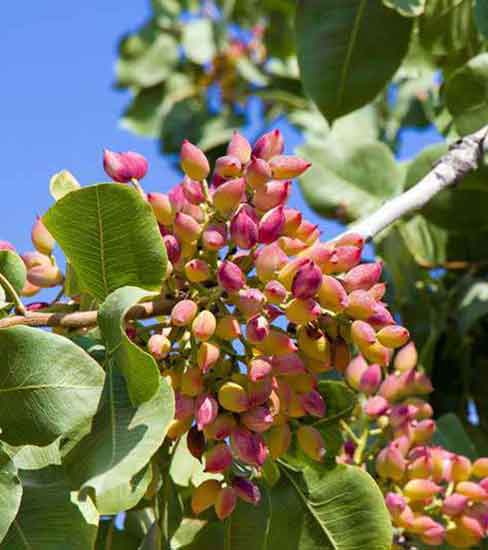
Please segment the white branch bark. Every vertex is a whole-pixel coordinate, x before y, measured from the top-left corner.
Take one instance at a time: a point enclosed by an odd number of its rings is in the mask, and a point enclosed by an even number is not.
[[[353,232],[363,235],[366,240],[370,240],[379,233],[406,214],[422,208],[433,197],[442,190],[459,182],[470,172],[476,170],[482,160],[487,145],[486,140],[488,133],[488,125],[478,131],[461,139],[452,145],[449,150],[425,177],[413,187],[404,193],[387,202],[373,214],[354,224],[343,234]]]

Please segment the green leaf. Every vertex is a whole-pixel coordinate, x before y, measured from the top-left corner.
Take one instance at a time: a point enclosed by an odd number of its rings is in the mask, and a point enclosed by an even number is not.
[[[125,376],[128,390],[132,403],[136,406],[150,399],[158,392],[161,376],[156,362],[153,357],[131,341],[126,334],[124,324],[124,319],[127,312],[131,307],[149,296],[145,290],[133,287],[123,287],[110,294],[100,308],[98,318],[99,326],[106,345],[106,352],[109,364],[117,367]]]
[[[161,531],[157,522],[155,522],[151,527],[141,543],[136,550],[160,550],[161,546]]]
[[[75,270],[84,289],[100,300],[104,300],[109,294],[118,288],[131,285],[141,287],[148,290],[159,290],[167,268],[167,257],[155,218],[150,207],[133,188],[127,185],[111,184],[100,184],[71,192],[56,203],[43,217],[44,222],[60,246]]]
[[[318,389],[326,402],[327,408],[326,416],[324,418],[314,422],[314,426],[336,423],[340,420],[349,417],[357,403],[357,396],[345,383],[333,380],[323,380],[319,382]]]
[[[27,445],[19,447],[8,446],[7,450],[16,466],[19,470],[39,470],[51,465],[61,465],[60,441],[58,439],[49,445],[41,447],[31,445]]]
[[[462,298],[458,309],[457,320],[460,332],[465,335],[477,322],[488,314],[488,283],[481,280],[475,280],[468,288]]]
[[[17,470],[13,462],[4,450],[0,449],[0,544],[16,516],[21,503],[22,493],[22,486],[17,474]]]
[[[115,527],[113,520],[108,520],[106,521],[101,521],[99,527],[95,546],[95,550],[106,550],[111,548],[114,550],[133,550],[137,549],[139,543],[139,539],[129,533],[125,530],[121,531]]]
[[[466,456],[471,459],[476,459],[478,455],[474,445],[465,430],[459,418],[454,413],[448,413],[436,420],[436,431],[433,438],[433,443],[439,445],[452,452]]]
[[[345,6],[343,0],[299,0],[296,19],[298,60],[305,90],[328,120],[333,120],[358,108],[372,101],[390,80],[400,65],[407,51],[412,28],[412,20],[404,17],[385,6],[378,0],[349,0]]]
[[[97,533],[98,515],[90,499],[80,500],[76,493],[71,493],[62,469],[58,467],[50,467],[43,470],[32,472],[23,472],[22,477],[24,492],[18,516],[13,523],[2,545],[2,550],[65,550],[69,544],[70,550],[85,550],[93,548]]]
[[[28,327],[19,326],[0,330],[0,426],[2,430],[2,439],[13,445],[31,444],[36,445],[48,445],[61,435],[72,431],[89,421],[95,413],[100,398],[104,376],[103,371],[96,361],[69,340],[57,335]]]
[[[283,550],[315,550],[319,548],[326,550],[390,550],[392,542],[392,529],[389,514],[385,506],[383,496],[377,485],[367,473],[356,467],[339,465],[329,471],[321,467],[308,468],[302,473],[294,472],[283,466],[280,480],[271,491],[271,523],[267,540],[267,547]]]
[[[49,188],[51,194],[56,201],[60,199],[70,192],[79,189],[80,185],[74,176],[67,170],[63,170],[53,175],[50,181]]]
[[[0,250],[0,274],[4,276],[17,293],[21,292],[26,282],[26,268],[24,263],[20,257],[15,252],[8,250]]]
[[[409,17],[421,15],[424,11],[427,0],[383,0],[383,3],[388,7],[394,9],[400,13],[401,15]]]
[[[447,107],[454,120],[456,128],[461,135],[468,134],[482,128],[488,121],[488,52],[470,59],[468,63],[453,73],[446,83],[445,88],[445,99]]]
[[[300,179],[301,188],[307,201],[319,214],[351,221],[374,211],[386,200],[400,193],[403,187],[403,175],[391,152],[385,144],[377,143],[361,143],[355,146],[332,148],[309,145],[300,148],[299,154],[311,162],[312,166]]]
[[[211,19],[202,18],[190,22],[184,26],[181,40],[184,53],[191,61],[200,65],[204,65],[210,62],[213,58],[216,52]]]
[[[475,19],[477,27],[480,33],[488,40],[488,5],[485,0],[475,0]]]
[[[126,489],[129,484],[136,493],[138,482],[138,475],[148,463],[163,441],[169,424],[174,415],[174,399],[172,391],[165,379],[161,380],[160,391],[155,397],[136,408],[131,403],[124,378],[112,367],[107,372],[102,404],[94,420],[91,432],[81,440],[64,459],[70,476],[81,488],[83,493],[93,490],[97,507],[102,514],[109,509],[111,513],[128,509],[132,503],[131,493]]]

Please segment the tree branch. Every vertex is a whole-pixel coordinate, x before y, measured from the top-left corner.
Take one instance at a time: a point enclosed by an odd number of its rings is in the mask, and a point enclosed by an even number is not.
[[[341,236],[346,233],[353,232],[361,234],[366,240],[370,240],[383,230],[406,214],[421,208],[433,197],[442,190],[457,183],[469,173],[477,169],[481,162],[486,148],[485,141],[488,135],[488,125],[478,131],[465,137],[451,145],[449,152],[440,159],[433,168],[421,181],[404,193],[387,202],[371,215],[354,224],[345,232]]]

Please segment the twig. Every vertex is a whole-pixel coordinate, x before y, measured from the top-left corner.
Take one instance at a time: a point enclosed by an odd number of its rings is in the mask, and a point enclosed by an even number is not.
[[[355,232],[360,234],[367,240],[371,239],[383,230],[406,214],[421,208],[433,197],[442,190],[457,183],[469,173],[477,169],[481,162],[486,148],[485,141],[488,135],[488,125],[478,131],[465,137],[451,145],[449,150],[426,176],[411,189],[387,202],[373,214],[354,224],[345,232],[337,238],[349,232]]]

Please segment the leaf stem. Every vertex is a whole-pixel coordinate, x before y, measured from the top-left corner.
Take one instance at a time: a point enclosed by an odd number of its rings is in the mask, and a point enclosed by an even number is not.
[[[11,284],[8,280],[4,275],[0,274],[0,284],[4,289],[14,303],[16,311],[24,317],[27,313],[26,309],[17,293]]]

